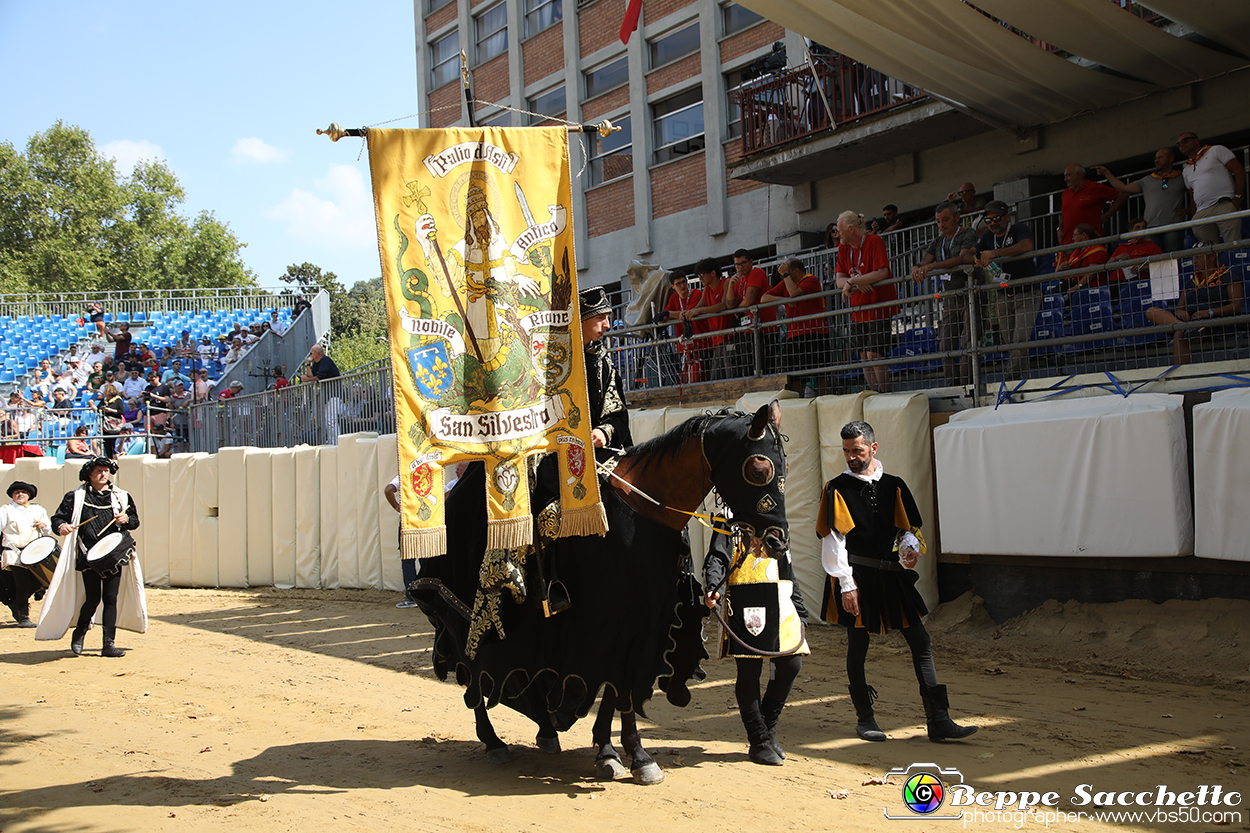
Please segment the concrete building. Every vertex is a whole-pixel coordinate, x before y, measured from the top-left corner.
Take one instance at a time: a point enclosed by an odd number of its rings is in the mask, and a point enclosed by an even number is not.
[[[683,269],[708,255],[727,265],[733,250],[743,246],[761,259],[820,245],[826,228],[846,208],[874,218],[886,204],[931,221],[931,208],[967,180],[980,192],[1020,204],[1021,216],[1042,217],[1058,207],[1047,200],[1023,206],[1024,199],[1063,189],[1062,170],[1071,163],[1110,165],[1116,171],[1148,169],[1154,151],[1188,130],[1235,147],[1250,138],[1246,104],[1247,61],[1187,26],[1105,0],[1119,14],[1201,48],[1211,61],[1209,69],[1118,86],[1096,107],[1060,118],[1039,112],[1039,124],[1021,125],[925,92],[934,86],[922,77],[890,78],[836,54],[822,62],[835,68],[824,80],[823,108],[833,105],[836,125],[822,119],[805,38],[737,3],[720,0],[646,0],[639,29],[625,46],[617,37],[626,4],[620,0],[544,0],[414,0],[421,127],[469,123],[459,81],[459,52],[466,53],[477,100],[474,116],[479,124],[541,124],[544,116],[585,123],[607,118],[624,128],[609,139],[576,135],[571,142],[579,276],[583,284],[616,283],[633,259]],[[756,104],[777,104],[779,126],[764,105],[744,119],[735,91],[776,45],[784,46],[784,64],[794,69],[781,83],[752,92]],[[1019,50],[1044,50],[1084,69],[1105,69],[1055,47],[1019,38]],[[784,3],[748,0],[757,10]],[[853,52],[856,44],[829,44]]]

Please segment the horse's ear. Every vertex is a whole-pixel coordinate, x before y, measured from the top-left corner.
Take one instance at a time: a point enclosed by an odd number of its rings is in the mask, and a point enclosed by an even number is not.
[[[766,426],[771,423],[775,426],[780,427],[780,407],[775,399],[769,404],[760,407],[754,415],[748,434],[748,440],[757,441],[763,439]]]

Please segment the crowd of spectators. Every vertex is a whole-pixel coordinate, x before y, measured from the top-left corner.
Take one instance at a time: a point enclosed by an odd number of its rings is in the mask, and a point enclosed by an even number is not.
[[[970,286],[997,286],[996,291],[976,293],[974,303],[944,303],[936,326],[938,351],[956,352],[970,347],[970,310],[1001,345],[1029,342],[1044,298],[1039,272],[1065,272],[1056,291],[1070,305],[1084,288],[1107,287],[1113,305],[1124,283],[1149,277],[1148,264],[1109,269],[1108,264],[1241,239],[1242,220],[1222,217],[1244,208],[1246,173],[1237,156],[1222,145],[1204,144],[1195,133],[1185,132],[1174,146],[1157,150],[1153,171],[1132,181],[1121,180],[1105,166],[1068,165],[1064,172],[1056,239],[1073,247],[1039,262],[1027,255],[1037,248],[1030,225],[1012,217],[1009,204],[978,192],[973,182],[964,182],[933,210],[937,235],[917,252],[920,260],[909,276],[931,296]],[[835,251],[825,285],[798,260],[782,261],[771,276],[755,264],[746,249],[734,252],[734,272],[726,276],[713,258],[700,259],[691,273],[671,273],[672,293],[656,322],[670,325],[668,336],[679,340],[663,358],[661,373],[665,384],[713,381],[764,372],[789,374],[791,386],[810,394],[820,393],[821,379],[804,379],[802,371],[829,365],[836,357],[834,337],[823,314],[834,307],[838,296],[851,308],[844,361],[854,353],[864,364],[885,359],[890,353],[898,296],[886,246],[881,236],[928,220],[924,214],[905,218],[892,203],[873,220],[848,210],[825,230],[825,247]],[[1156,324],[1241,314],[1241,281],[1198,256],[1202,266],[1184,284],[1176,304],[1157,303],[1147,318]],[[1128,221],[1131,236],[1110,248],[1097,240],[1106,236],[1109,222],[1133,195],[1142,196],[1143,211]],[[968,383],[967,356],[942,361],[946,383]],[[867,387],[880,391],[889,390],[889,374],[885,363],[863,368]],[[1012,348],[1009,367],[1018,377],[1028,374],[1028,350]],[[1188,362],[1193,332],[1175,334],[1175,361]],[[751,310],[754,304],[783,301],[784,321],[778,321],[778,307]],[[743,330],[757,313],[761,356],[755,357],[757,333]],[[1162,228],[1189,220],[1210,220],[1188,230]],[[836,290],[838,294],[807,298],[823,291]],[[1090,172],[1106,180],[1106,184],[1089,179]]]
[[[0,412],[0,440],[64,438],[66,457],[81,457],[101,453],[111,458],[146,451],[164,457],[186,446],[190,405],[210,400],[212,388],[268,330],[282,337],[289,327],[274,310],[268,320],[245,327],[239,322],[216,338],[205,336],[197,343],[185,329],[171,345],[143,341],[143,332],[122,321],[113,328],[106,323],[102,304],[92,302],[87,307],[81,323],[91,322],[96,336],[84,349],[75,343],[63,354],[46,358],[9,397],[8,405]],[[233,396],[244,386],[236,381],[222,390],[221,397]],[[281,367],[277,367],[274,388],[288,384]],[[300,297],[295,316],[310,306]]]

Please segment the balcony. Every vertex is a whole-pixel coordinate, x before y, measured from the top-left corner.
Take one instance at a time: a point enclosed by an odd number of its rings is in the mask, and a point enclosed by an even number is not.
[[[729,166],[732,177],[792,186],[987,131],[991,128],[930,97],[923,91],[844,56],[836,55],[805,66],[794,67],[741,83],[732,93],[742,113],[742,159]]]

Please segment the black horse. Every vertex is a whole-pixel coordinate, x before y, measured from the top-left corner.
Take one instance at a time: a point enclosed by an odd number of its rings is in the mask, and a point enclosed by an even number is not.
[[[441,680],[452,673],[465,690],[465,704],[475,710],[477,733],[493,762],[510,760],[510,753],[491,725],[487,710],[500,702],[530,717],[539,726],[537,746],[552,753],[560,750],[557,734],[588,714],[600,689],[604,698],[594,728],[598,775],[608,779],[625,773],[610,739],[610,718],[616,710],[622,714],[621,744],[631,757],[634,778],[641,783],[657,783],[664,775],[643,748],[635,722],[658,683],[672,703],[683,707],[691,699],[686,683],[701,671],[698,663],[708,656],[702,645],[702,618],[707,615],[700,586],[689,572],[689,548],[681,531],[714,485],[736,520],[773,557],[784,555],[789,538],[784,506],[785,459],[779,432],[780,410],[775,401],[752,415],[728,412],[695,416],[680,426],[627,452],[601,490],[610,526],[608,536],[546,539],[539,554],[519,555],[485,550],[484,467],[474,466],[449,494],[447,507],[448,555],[424,560],[411,592],[435,628],[433,666]],[[549,579],[557,580],[572,604],[556,615],[545,616],[540,602]]]

